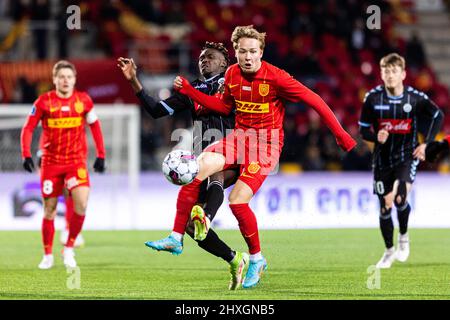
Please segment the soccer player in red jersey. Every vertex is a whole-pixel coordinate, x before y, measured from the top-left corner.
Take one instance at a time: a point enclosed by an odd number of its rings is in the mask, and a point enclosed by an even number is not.
[[[187,80],[178,76],[174,82],[174,88],[208,109],[228,115],[234,108],[236,112],[236,127],[228,136],[205,149],[198,159],[200,170],[195,180],[190,184],[182,187],[178,195],[176,216],[172,235],[183,235],[190,211],[197,198],[201,182],[209,176],[219,171],[238,166],[241,168],[241,174],[229,196],[230,208],[238,221],[240,230],[249,248],[250,262],[243,284],[243,288],[255,287],[259,282],[261,274],[267,267],[267,263],[261,252],[256,218],[249,206],[250,201],[268,175],[277,165],[283,144],[283,120],[285,111],[284,100],[296,102],[302,101],[313,107],[317,111],[336,137],[338,144],[346,151],[351,150],[357,143],[341,126],[331,110],[322,99],[283,70],[261,60],[265,43],[265,33],[260,33],[251,26],[237,26],[231,37],[238,63],[229,67],[225,75],[225,91],[221,99],[206,95],[193,88]]]
[[[65,211],[64,215],[65,217],[65,225],[63,230],[61,230],[60,238],[60,242],[64,245],[67,241],[69,234],[69,227],[72,217],[74,209],[73,206],[73,200],[69,192],[65,188],[63,191],[65,206]],[[38,161],[38,166],[37,173],[40,177],[40,171],[42,163],[42,157],[43,141],[42,136],[39,143],[40,147],[36,154]],[[75,241],[74,247],[79,247],[84,246],[84,239],[80,231]]]
[[[92,100],[86,92],[75,91],[76,71],[74,65],[66,61],[58,61],[53,68],[53,82],[55,86],[55,90],[47,92],[38,97],[34,104],[21,133],[21,144],[24,169],[31,172],[35,169],[30,150],[33,132],[38,123],[42,120],[43,136],[43,142],[41,174],[41,189],[44,205],[44,216],[42,224],[42,237],[44,248],[44,257],[39,265],[39,269],[48,269],[55,265],[52,252],[54,233],[54,219],[56,215],[57,198],[65,188],[69,191],[73,199],[74,211],[70,222],[68,239],[63,250],[64,264],[68,267],[76,267],[75,255],[73,249],[75,240],[80,232],[84,222],[89,192],[89,176],[86,163],[87,157],[87,140],[85,132],[85,123],[89,125],[94,139],[97,151],[97,156],[93,169],[98,172],[103,172],[105,168],[105,151],[100,122],[95,113]]]
[[[435,141],[429,142],[426,146],[425,152],[426,156],[426,160],[430,162],[433,162],[440,158],[443,155],[449,151],[450,147],[450,135],[447,135],[445,138],[439,141]]]

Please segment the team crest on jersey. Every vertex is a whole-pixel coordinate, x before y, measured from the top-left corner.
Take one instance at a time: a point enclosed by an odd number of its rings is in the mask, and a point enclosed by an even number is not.
[[[403,105],[403,111],[407,113],[411,112],[412,108],[412,105],[408,103],[407,103]]]
[[[85,169],[84,168],[80,168],[77,170],[77,174],[80,179],[85,179],[87,177],[87,173]]]
[[[259,84],[259,94],[262,96],[267,96],[269,92],[269,84]]]
[[[75,107],[75,111],[78,113],[82,113],[84,110],[84,106],[83,102],[79,101],[78,101],[74,103]]]
[[[247,168],[247,171],[251,174],[256,174],[260,169],[261,168],[259,164],[257,163],[259,162],[251,162]]]

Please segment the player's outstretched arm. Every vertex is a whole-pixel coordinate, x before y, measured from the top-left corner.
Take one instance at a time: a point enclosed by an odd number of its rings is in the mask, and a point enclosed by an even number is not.
[[[118,64],[117,65],[121,70],[124,76],[130,83],[130,84],[135,92],[136,93],[140,92],[143,88],[143,87],[137,77],[137,67],[133,59],[129,58],[127,58],[119,57],[117,60]]]
[[[425,138],[425,142],[427,143],[433,141],[441,129],[442,125],[444,121],[444,114],[442,110],[438,110],[435,115],[431,121],[431,123],[428,128],[427,132],[428,132],[427,136]]]
[[[303,101],[313,107],[319,114],[327,126],[333,133],[336,139],[337,143],[344,151],[348,152],[352,150],[356,145],[356,141],[352,138],[350,134],[345,131],[328,105],[316,94],[314,92],[310,91],[313,94],[308,94]]]
[[[450,135],[444,139],[440,141],[434,141],[427,143],[425,151],[425,155],[426,161],[433,162],[437,160],[443,154],[449,151],[450,147]]]
[[[104,145],[104,141],[100,121],[95,117],[92,109],[87,116],[87,121],[89,125],[96,147],[97,157],[93,166],[95,172],[103,173],[105,170],[105,159],[106,153]]]
[[[206,108],[211,110],[215,112],[227,115],[231,112],[231,107],[224,103],[223,100],[216,97],[207,95],[193,88],[191,84],[184,78],[180,76],[177,76],[174,81],[174,89],[179,92],[189,97]]]
[[[159,103],[151,96],[147,93],[138,79],[136,71],[137,67],[133,59],[121,57],[117,59],[118,64],[117,65],[121,70],[124,76],[129,82],[132,87],[144,110],[154,119],[160,118],[166,116],[175,112],[176,107],[167,105],[164,101]]]
[[[344,150],[348,152],[356,146],[356,141],[345,131],[328,105],[323,100],[323,99],[311,90],[296,80],[286,72],[280,70],[278,81],[278,91],[282,97],[288,100],[296,102],[302,101],[315,109],[321,117],[321,118],[332,132],[336,138],[337,144]]]
[[[427,160],[432,162],[441,156],[444,151],[448,150],[448,144],[446,144],[446,139],[442,140],[440,145],[433,144],[429,144],[435,141],[434,140],[441,128],[444,120],[444,115],[443,113],[434,102],[433,102],[427,98],[422,100],[422,102],[419,106],[419,111],[422,116],[429,119],[429,124],[427,130],[427,134],[425,137],[425,142],[416,147],[413,154],[414,158],[424,161]],[[428,158],[426,150],[429,147],[429,153]],[[443,151],[438,149],[443,148]]]
[[[36,102],[30,114],[27,119],[25,124],[22,129],[20,138],[21,140],[21,149],[23,161],[23,166],[25,170],[31,173],[34,169],[34,164],[32,159],[31,150],[31,146],[32,138],[34,130],[39,122],[41,117],[40,109],[36,106]]]

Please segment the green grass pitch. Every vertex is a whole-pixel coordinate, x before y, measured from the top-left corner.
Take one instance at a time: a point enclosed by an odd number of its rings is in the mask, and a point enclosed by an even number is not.
[[[228,264],[208,254],[199,248],[194,241],[186,236],[184,252],[179,256],[153,251],[144,246],[145,241],[158,239],[167,235],[167,231],[87,231],[83,233],[86,240],[86,246],[77,250],[76,258],[80,268],[79,289],[69,289],[67,285],[75,274],[67,273],[60,257],[61,246],[57,242],[59,234],[55,235],[55,256],[56,266],[50,270],[39,270],[37,266],[42,255],[39,231],[0,231],[0,299],[218,299],[259,299],[263,300],[292,299],[450,299],[450,233],[448,229],[410,229],[411,255],[407,263],[396,262],[391,269],[380,271],[380,288],[367,289],[368,278],[376,276],[367,272],[368,267],[376,263],[383,253],[382,239],[378,229],[332,229],[327,230],[264,230],[260,232],[263,252],[268,261],[268,269],[263,275],[261,282],[255,289],[228,292]],[[246,246],[238,230],[219,230],[218,232],[227,243],[237,250],[244,250]]]

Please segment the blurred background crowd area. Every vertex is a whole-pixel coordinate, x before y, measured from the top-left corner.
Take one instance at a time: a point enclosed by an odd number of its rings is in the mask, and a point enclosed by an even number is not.
[[[170,96],[172,80],[179,73],[191,79],[198,77],[197,58],[205,41],[219,41],[227,45],[234,64],[235,60],[230,37],[235,26],[253,24],[258,30],[267,32],[264,60],[285,69],[297,79],[318,93],[331,107],[343,125],[354,137],[358,137],[358,120],[363,98],[367,91],[381,83],[378,61],[383,55],[396,51],[407,58],[407,84],[427,93],[447,115],[450,110],[450,1],[438,0],[402,0],[380,1],[335,0],[295,1],[263,0],[220,0],[216,1],[140,0],[59,1],[55,0],[0,0],[0,103],[32,103],[38,95],[52,88],[51,67],[56,60],[64,58],[76,63],[78,71],[77,88],[88,91],[96,103],[138,103],[132,91],[116,66],[115,59],[120,56],[133,57],[138,66],[139,77],[148,91],[161,99]],[[359,147],[345,156],[340,152],[333,137],[315,112],[306,105],[287,103],[285,122],[285,145],[281,159],[281,168],[285,171],[320,170],[370,170],[371,163],[370,146],[359,139]],[[174,129],[192,126],[189,111],[176,116],[155,120],[143,113],[141,122],[141,170],[160,169],[160,155],[166,153]],[[67,24],[72,12],[66,9],[72,5],[78,5],[81,15],[81,29],[69,29]],[[381,9],[380,29],[368,29],[367,21],[374,11],[366,12],[371,4]],[[448,163],[438,166],[423,164],[423,169],[448,171]],[[450,132],[450,117],[447,116],[440,136]]]

